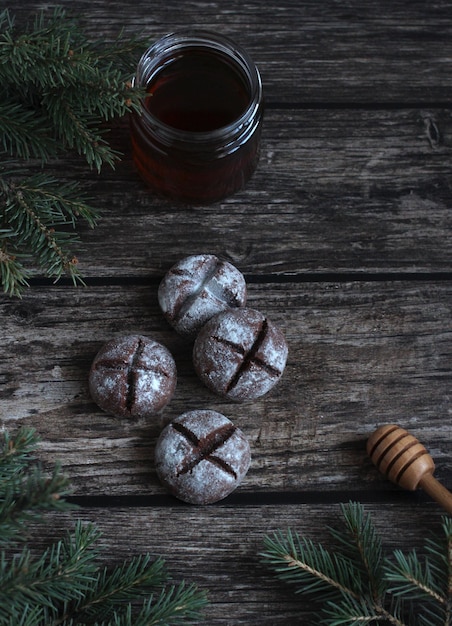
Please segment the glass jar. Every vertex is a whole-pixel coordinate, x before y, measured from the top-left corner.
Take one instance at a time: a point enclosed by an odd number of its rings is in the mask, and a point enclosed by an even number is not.
[[[247,52],[225,37],[208,32],[187,30],[169,34],[158,41],[144,53],[138,64],[134,85],[147,89],[140,114],[133,114],[131,120],[131,133],[133,158],[139,173],[150,187],[163,194],[189,203],[207,204],[229,196],[244,186],[254,171],[258,161],[263,108],[261,79],[258,71]]]

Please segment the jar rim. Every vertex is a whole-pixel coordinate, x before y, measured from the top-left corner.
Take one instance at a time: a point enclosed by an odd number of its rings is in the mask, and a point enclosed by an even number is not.
[[[166,137],[168,140],[204,144],[224,138],[232,140],[246,131],[250,123],[256,116],[262,103],[262,83],[259,71],[248,52],[229,37],[206,30],[187,28],[168,33],[153,43],[143,54],[138,63],[133,85],[139,87],[146,87],[157,74],[162,60],[173,58],[175,54],[183,50],[209,50],[225,57],[239,70],[246,82],[249,89],[249,103],[239,117],[228,124],[208,131],[194,131],[178,129],[163,122],[149,111],[143,104],[140,114],[144,121],[156,129],[162,137]]]

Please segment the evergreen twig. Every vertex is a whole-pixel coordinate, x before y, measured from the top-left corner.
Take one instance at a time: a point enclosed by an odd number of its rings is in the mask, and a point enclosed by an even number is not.
[[[426,556],[423,560],[414,550],[406,555],[400,550],[394,550],[393,559],[387,562],[385,566],[385,577],[389,584],[389,590],[394,596],[407,598],[416,602],[422,602],[423,610],[418,614],[419,626],[452,626],[452,518],[445,517],[442,524],[443,534],[433,539],[427,539],[425,546],[425,552]]]
[[[382,543],[370,518],[359,503],[350,503],[342,506],[345,529],[329,529],[338,548],[333,552],[290,530],[285,533],[278,531],[265,538],[262,559],[281,580],[296,586],[297,593],[311,596],[321,601],[315,624],[323,623],[329,626],[360,626],[364,624],[382,624],[394,626],[452,626],[452,519],[443,517],[443,535],[429,540],[425,546],[426,557],[422,561],[415,550],[407,555],[396,549],[391,557],[383,556]]]
[[[41,174],[17,181],[11,178],[2,179],[0,167],[0,194],[4,197],[3,216],[9,227],[0,234],[1,252],[5,263],[4,270],[13,273],[10,277],[5,276],[5,291],[14,292],[13,280],[21,277],[22,260],[33,254],[48,276],[59,278],[64,274],[68,274],[74,282],[81,281],[75,256],[70,256],[69,247],[79,242],[78,234],[73,230],[77,221],[81,216],[91,226],[95,225],[98,215],[80,196],[78,184],[63,184],[48,176]],[[15,250],[23,251],[20,257]],[[23,252],[28,250],[28,255]]]
[[[10,295],[21,295],[27,286],[33,261],[48,275],[57,279],[67,273],[75,283],[82,282],[73,249],[81,241],[76,231],[81,219],[93,228],[100,214],[85,201],[76,184],[70,184],[39,174],[23,179],[23,161],[38,160],[38,167],[73,150],[81,155],[90,167],[99,170],[105,165],[113,166],[122,156],[108,144],[106,121],[140,109],[143,91],[130,86],[139,51],[143,51],[145,43],[137,37],[120,35],[115,42],[89,41],[76,21],[69,18],[64,10],[57,8],[51,14],[40,10],[32,24],[20,30],[7,9],[0,12],[0,79],[2,86],[0,97],[0,155],[4,163],[0,171],[0,277],[4,292]]]
[[[61,472],[59,466],[56,466],[51,476],[45,474],[39,464],[31,464],[37,443],[36,432],[32,429],[22,429],[14,439],[6,432],[3,437],[3,446],[0,451],[0,546],[10,542],[24,537],[25,524],[39,517],[44,510],[66,510],[71,507],[63,498],[70,493],[69,481]]]
[[[68,492],[68,483],[57,466],[51,477],[45,477],[33,456],[39,441],[34,430],[23,428],[14,439],[6,431],[0,450],[0,535],[3,545],[0,555],[0,624],[7,626],[84,626],[88,624],[102,626],[173,626],[200,623],[202,611],[206,604],[206,595],[193,585],[169,584],[163,560],[147,554],[134,557],[117,565],[111,569],[101,565],[100,532],[95,525],[77,522],[73,531],[40,553],[25,544],[18,552],[16,545],[12,551],[12,540],[24,542],[28,522],[35,519],[46,510],[59,510],[69,507],[63,496]]]

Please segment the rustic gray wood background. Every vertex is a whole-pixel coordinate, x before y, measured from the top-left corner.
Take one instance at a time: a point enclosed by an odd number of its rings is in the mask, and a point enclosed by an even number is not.
[[[77,289],[64,282],[54,285],[38,276],[22,300],[0,297],[2,332],[0,384],[1,427],[13,430],[24,424],[35,426],[43,440],[39,455],[47,467],[59,460],[73,481],[75,500],[83,507],[73,515],[54,516],[35,541],[44,545],[79,517],[98,523],[113,560],[146,550],[163,556],[176,580],[184,578],[209,590],[210,602],[205,621],[211,626],[308,624],[313,607],[270,576],[257,557],[265,534],[290,527],[317,540],[326,540],[326,525],[336,524],[340,502],[363,501],[383,536],[385,549],[420,547],[427,532],[438,530],[443,510],[422,493],[404,493],[376,472],[365,453],[365,440],[378,425],[395,422],[410,430],[425,444],[436,461],[436,477],[452,489],[451,395],[452,357],[452,2],[400,0],[354,2],[279,0],[273,4],[256,1],[162,1],[75,0],[60,3],[80,16],[92,37],[114,37],[122,27],[129,33],[144,32],[151,42],[171,30],[190,25],[228,34],[248,49],[261,71],[267,103],[259,168],[246,189],[231,198],[207,207],[178,206],[154,196],[141,183],[131,162],[127,122],[117,123],[111,139],[125,156],[115,171],[89,172],[77,158],[55,165],[55,174],[81,181],[104,215],[96,230],[82,232],[84,246],[78,256],[88,287]],[[287,369],[279,385],[260,401],[236,406],[214,397],[197,380],[190,361],[190,347],[165,324],[157,304],[157,286],[166,269],[185,255],[210,251],[233,262],[249,281],[249,305],[267,313],[286,333],[290,351]],[[249,436],[254,460],[241,488],[223,502],[209,507],[185,506],[164,493],[153,469],[153,446],[163,423],[191,408],[212,408],[230,417]],[[135,423],[116,419],[100,411],[89,398],[87,377],[92,358],[103,343],[123,331],[149,334],[174,352],[180,378],[175,397],[158,421]],[[19,22],[44,4],[40,1],[16,0],[7,4]]]

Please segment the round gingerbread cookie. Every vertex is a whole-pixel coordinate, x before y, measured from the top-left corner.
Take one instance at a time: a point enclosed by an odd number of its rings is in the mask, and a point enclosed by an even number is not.
[[[173,396],[176,387],[177,375],[175,362],[170,352],[161,344],[143,335],[125,335],[111,340],[102,347],[94,358],[89,375],[89,387],[92,398],[101,409],[119,417],[143,418],[153,415],[162,410]]]
[[[224,498],[237,488],[249,469],[251,459],[250,446],[245,434],[222,414],[211,410],[193,410],[183,414],[168,424],[162,432],[157,442],[155,450],[155,464],[157,473],[160,480],[170,493],[185,502],[193,504],[211,504]]]
[[[221,260],[214,255],[208,254],[188,256],[175,264],[166,274],[159,285],[158,294],[159,305],[165,317],[170,324],[179,334],[188,338],[193,338],[208,319],[221,311],[244,306],[246,302],[247,292],[246,282],[242,273],[229,262]]]
[[[209,389],[222,396],[239,402],[256,399],[267,393],[280,379],[285,368],[288,354],[288,347],[282,331],[259,311],[248,308],[242,308],[222,312],[208,321],[197,336],[193,349],[193,363],[198,376]]]

